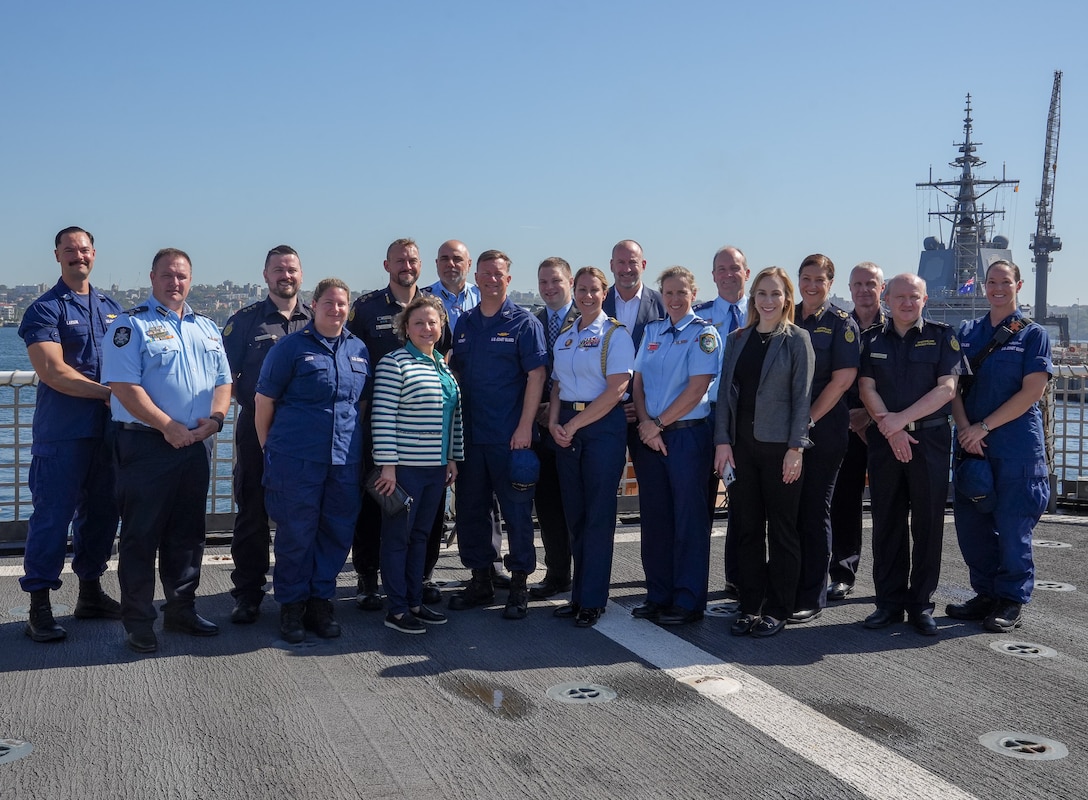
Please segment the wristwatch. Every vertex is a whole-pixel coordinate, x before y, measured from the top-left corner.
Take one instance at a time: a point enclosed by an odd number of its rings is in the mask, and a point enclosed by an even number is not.
[[[651,420],[659,429],[664,430],[666,426],[662,422],[659,417],[653,417]]]
[[[978,424],[986,434],[990,434],[991,430],[988,425],[984,421],[980,421]]]
[[[216,422],[218,428],[218,432],[222,432],[224,425],[224,416],[221,412],[216,412],[211,414],[209,418]]]

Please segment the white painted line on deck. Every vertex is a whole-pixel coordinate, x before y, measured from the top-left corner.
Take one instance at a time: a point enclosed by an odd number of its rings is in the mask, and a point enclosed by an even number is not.
[[[741,690],[731,694],[704,693],[705,698],[727,710],[758,730],[873,800],[899,800],[904,797],[939,798],[943,800],[979,800],[974,796],[883,746],[845,727],[744,671],[719,659],[652,623],[633,618],[628,609],[610,601],[609,613],[601,617],[596,629],[634,654],[676,679],[703,675],[718,676],[741,683]]]

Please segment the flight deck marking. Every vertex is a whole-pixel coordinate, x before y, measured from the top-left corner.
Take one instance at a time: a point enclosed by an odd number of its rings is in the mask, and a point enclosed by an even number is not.
[[[741,683],[741,690],[727,694],[704,693],[707,700],[724,708],[758,730],[873,800],[897,800],[904,797],[939,797],[943,800],[979,800],[975,796],[883,746],[845,727],[741,669],[725,662],[652,623],[634,619],[626,608],[610,601],[611,614],[603,615],[595,627],[601,633],[678,681],[689,682],[692,676],[718,676]]]

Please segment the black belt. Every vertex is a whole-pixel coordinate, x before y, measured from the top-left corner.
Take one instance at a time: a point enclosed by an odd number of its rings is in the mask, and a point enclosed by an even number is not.
[[[681,420],[665,426],[662,430],[664,432],[668,432],[706,424],[708,419],[704,418],[685,420]]]
[[[941,417],[926,419],[910,423],[905,426],[905,430],[909,432],[949,425],[949,417],[946,415]]]
[[[157,433],[159,432],[155,429],[145,424],[135,422],[123,422],[119,424],[123,430]]]
[[[591,401],[560,401],[560,407],[562,410],[566,410],[578,412],[584,411],[591,403]]]

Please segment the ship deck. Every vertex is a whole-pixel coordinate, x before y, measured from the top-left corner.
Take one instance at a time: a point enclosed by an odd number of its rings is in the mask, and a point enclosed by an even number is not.
[[[382,614],[356,611],[350,571],[341,573],[337,610],[344,636],[290,647],[278,640],[276,606],[268,599],[255,626],[230,625],[230,552],[220,545],[207,550],[197,608],[222,626],[221,635],[203,640],[160,631],[160,653],[142,658],[125,650],[120,623],[59,618],[70,634],[61,644],[33,644],[23,633],[20,559],[0,557],[0,741],[0,797],[21,799],[94,798],[241,800],[248,798],[428,798],[532,797],[555,798],[1084,798],[1088,767],[1088,601],[1088,518],[1047,516],[1037,530],[1039,588],[1016,635],[995,635],[943,616],[943,606],[970,596],[951,521],[947,516],[942,578],[937,594],[939,637],[921,637],[904,624],[873,632],[860,627],[873,599],[868,544],[856,593],[812,622],[768,640],[729,637],[727,614],[715,613],[685,628],[667,630],[629,616],[642,596],[638,526],[618,527],[610,608],[596,629],[582,630],[549,615],[553,602],[535,602],[524,622],[503,621],[497,607],[450,614],[449,624],[412,637],[382,627]],[[723,520],[713,538],[711,588],[721,589]],[[464,575],[454,548],[443,554],[437,576],[454,582]],[[71,575],[54,603],[74,603]],[[116,593],[113,566],[104,584]]]

